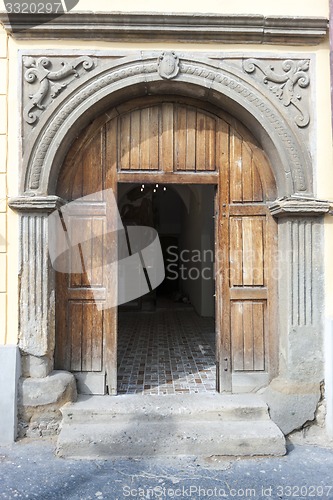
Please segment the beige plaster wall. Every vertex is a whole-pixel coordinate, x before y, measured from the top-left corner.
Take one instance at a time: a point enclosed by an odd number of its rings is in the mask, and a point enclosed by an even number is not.
[[[313,74],[311,86],[313,90],[313,112],[312,123],[316,124],[312,138],[312,151],[316,174],[316,193],[319,198],[333,200],[333,178],[332,171],[333,159],[331,135],[330,100],[329,46],[327,41],[318,46],[310,47],[247,45],[195,44],[121,43],[70,41],[16,41],[10,37],[7,52],[6,37],[0,28],[0,272],[0,343],[17,343],[18,321],[18,255],[19,251],[18,230],[18,216],[10,210],[6,211],[6,204],[1,201],[6,195],[13,196],[18,194],[19,150],[19,137],[18,66],[18,50],[39,49],[37,50],[52,49],[100,50],[164,49],[171,48],[180,50],[199,51],[237,52],[239,54],[256,54],[260,52],[270,55],[304,53],[305,57],[315,56],[315,70]],[[250,4],[244,0],[229,2],[209,0],[194,10],[203,12],[238,13],[259,13],[267,15],[307,15],[328,16],[328,0],[321,0],[305,2],[301,0],[273,2],[257,0]],[[333,316],[333,267],[330,262],[333,252],[333,220],[329,215],[326,219],[325,235],[326,291],[326,316]],[[165,11],[165,5],[147,0],[140,3],[118,0],[112,3],[113,11]],[[193,10],[193,2],[186,1],[181,3],[172,0],[167,3],[169,11],[180,12],[188,12]],[[6,92],[7,86],[7,55],[9,55],[9,81],[8,100],[10,112],[8,118],[8,149],[7,146]],[[97,10],[110,10],[110,3],[106,0],[99,0]],[[78,7],[82,10],[91,10],[91,2],[81,0]],[[6,166],[10,166],[10,174],[6,182]],[[8,279],[6,279],[6,261],[8,265]]]

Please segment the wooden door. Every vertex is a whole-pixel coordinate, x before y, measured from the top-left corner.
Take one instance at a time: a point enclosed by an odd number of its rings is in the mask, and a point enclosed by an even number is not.
[[[215,210],[216,214],[216,332],[217,386],[219,391],[252,391],[268,383],[274,375],[277,337],[273,314],[276,306],[274,281],[272,275],[276,244],[276,226],[267,207],[267,201],[275,198],[275,182],[267,159],[247,129],[215,108],[203,109],[193,102],[165,97],[162,103],[154,96],[144,101],[124,104],[93,123],[71,149],[59,179],[57,194],[68,201],[111,188],[116,196],[116,182],[144,183],[214,184],[218,186]],[[117,292],[117,272],[109,270],[107,264],[116,259],[116,234],[107,232],[104,239],[95,237],[115,214],[107,213],[107,203],[100,193],[87,207],[82,221],[73,214],[68,224],[69,234],[89,233],[91,242],[85,250],[91,257],[92,265],[81,273],[57,274],[56,309],[56,367],[74,372],[83,388],[95,393],[102,392],[116,393],[117,369],[117,307],[100,310],[95,303],[106,304]],[[81,258],[77,251],[73,259]]]
[[[268,163],[262,153],[251,145],[251,141],[244,138],[234,129],[230,129],[228,138],[229,146],[229,158],[220,177],[219,213],[217,238],[221,258],[218,268],[218,298],[220,305],[220,316],[218,320],[221,335],[218,356],[219,371],[218,386],[220,391],[250,392],[268,384],[274,373],[275,367],[276,327],[274,319],[274,311],[276,307],[274,279],[273,275],[274,253],[276,245],[276,225],[269,212],[266,201],[274,192],[274,180],[270,172]]]
[[[117,292],[117,274],[108,264],[116,259],[116,233],[110,230],[110,223],[118,217],[114,207],[108,198],[110,188],[116,197],[116,177],[105,140],[107,127],[102,127],[89,142],[84,140],[82,149],[73,158],[70,154],[58,184],[58,194],[69,202],[80,200],[77,204],[71,202],[65,228],[70,242],[80,241],[81,243],[72,247],[67,257],[68,273],[56,273],[56,340],[55,367],[73,372],[77,378],[79,392],[85,393],[104,394],[108,388],[109,394],[115,394],[117,389],[117,372],[116,357],[117,307],[108,307],[110,295]],[[81,200],[89,195],[87,202]],[[81,267],[82,272],[76,272]]]

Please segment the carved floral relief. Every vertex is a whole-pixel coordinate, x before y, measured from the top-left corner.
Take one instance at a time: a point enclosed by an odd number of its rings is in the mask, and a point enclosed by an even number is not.
[[[302,128],[307,126],[310,121],[310,116],[306,104],[303,103],[302,89],[306,89],[310,83],[309,69],[310,65],[310,60],[298,60],[294,61],[289,59],[282,62],[282,72],[275,69],[275,65],[254,58],[243,61],[243,69],[248,73],[254,73],[258,68],[263,76],[263,82],[269,89],[285,107],[294,106],[298,112],[295,118],[295,122],[297,126]]]

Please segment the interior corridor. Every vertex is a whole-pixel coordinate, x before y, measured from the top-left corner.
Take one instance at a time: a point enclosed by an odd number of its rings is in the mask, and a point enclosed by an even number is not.
[[[118,394],[153,394],[157,395],[214,392],[216,383],[215,352],[215,327],[213,318],[200,317],[191,306],[181,306],[177,307],[158,307],[155,312],[121,312],[119,320],[118,369]]]
[[[124,226],[153,226],[158,233],[164,260],[165,278],[158,288],[145,295],[118,307],[118,394],[172,394],[214,392],[216,387],[215,348],[215,310],[214,297],[215,291],[214,268],[214,186],[199,186],[123,185],[119,184],[119,207]],[[118,278],[118,285],[123,287],[121,274]]]

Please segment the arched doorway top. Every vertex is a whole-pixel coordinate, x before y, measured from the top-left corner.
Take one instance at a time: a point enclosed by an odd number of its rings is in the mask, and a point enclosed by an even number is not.
[[[146,52],[138,60],[137,55],[110,61],[102,67],[98,67],[81,79],[78,79],[68,92],[62,94],[44,114],[29,140],[33,146],[26,150],[23,168],[21,194],[43,196],[55,193],[58,174],[70,145],[85,126],[108,109],[135,97],[170,94],[192,97],[219,107],[238,118],[251,129],[269,158],[276,181],[278,196],[303,195],[312,195],[312,171],[310,158],[297,134],[277,108],[275,103],[246,75],[241,73],[231,65],[220,68],[212,59],[185,56],[180,58],[168,52],[168,57],[175,58],[170,70],[162,56],[156,58],[156,53]]]
[[[59,173],[56,194],[65,200],[72,200],[79,196],[89,194],[74,189],[80,179],[90,176],[89,157],[102,158],[104,148],[108,150],[108,162],[112,170],[117,173],[118,182],[149,183],[154,182],[192,185],[204,183],[218,184],[219,175],[227,169],[231,169],[231,164],[235,165],[233,180],[238,187],[242,185],[240,193],[235,193],[231,196],[240,202],[252,199],[255,190],[257,201],[276,201],[276,183],[269,161],[250,131],[230,115],[207,103],[190,98],[169,95],[144,97],[128,101],[100,116],[82,132],[72,146]]]

